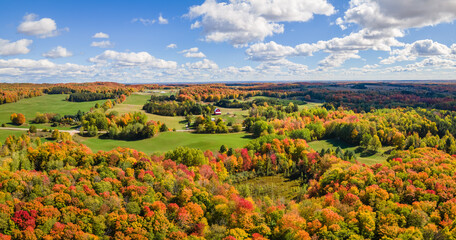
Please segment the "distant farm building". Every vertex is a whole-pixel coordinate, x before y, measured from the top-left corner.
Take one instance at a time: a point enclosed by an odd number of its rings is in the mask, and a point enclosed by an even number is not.
[[[221,110],[218,108],[217,107],[214,111],[214,115],[221,115]]]

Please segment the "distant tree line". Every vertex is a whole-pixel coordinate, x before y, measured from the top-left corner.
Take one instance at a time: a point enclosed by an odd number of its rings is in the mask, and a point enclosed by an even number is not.
[[[211,114],[215,107],[211,105],[204,105],[197,103],[193,101],[178,102],[174,101],[154,101],[144,104],[143,108],[146,112],[166,116],[186,116],[190,114],[195,115],[207,114]]]
[[[259,106],[261,105],[262,106],[266,104],[268,105],[277,106],[288,106],[291,102],[292,104],[297,106],[306,104],[306,101],[296,100],[279,99],[273,98],[261,98],[259,99],[255,99],[251,101],[246,101],[242,102],[235,99],[231,101],[230,99],[223,99],[217,102],[215,105],[220,107],[229,108],[241,108],[245,110],[250,108],[255,105]]]
[[[83,92],[79,93],[73,93],[68,97],[68,101],[73,102],[81,102],[94,101],[107,99],[111,99],[116,98],[117,95],[113,93],[98,93],[86,92]]]
[[[69,94],[77,92],[75,91],[77,90],[68,87],[58,86],[48,89],[44,89],[44,91],[43,92],[47,94]]]

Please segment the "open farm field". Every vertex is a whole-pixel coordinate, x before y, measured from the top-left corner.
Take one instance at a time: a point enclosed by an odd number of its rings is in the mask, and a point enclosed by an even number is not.
[[[120,147],[132,148],[149,154],[154,153],[162,153],[176,148],[180,146],[195,148],[203,150],[218,151],[221,145],[225,145],[234,148],[240,148],[246,145],[251,140],[249,135],[244,133],[216,134],[199,134],[187,132],[163,132],[153,138],[135,141],[127,141],[107,139],[93,138],[82,139],[81,142],[89,147],[95,152],[100,150],[107,151]]]
[[[371,165],[384,162],[388,156],[387,152],[393,148],[391,147],[383,147],[379,149],[377,153],[369,156],[364,156],[356,151],[358,147],[350,145],[340,140],[334,139],[330,139],[326,140],[323,140],[308,142],[308,145],[313,149],[318,152],[322,149],[326,149],[330,148],[335,150],[338,146],[343,150],[350,150],[356,153],[356,157],[359,162],[369,165]]]
[[[30,98],[23,99],[17,102],[0,105],[0,123],[6,123],[8,127],[17,127],[10,122],[10,115],[13,113],[21,113],[25,115],[27,122],[21,127],[28,128],[32,119],[36,117],[36,113],[57,113],[62,116],[67,115],[74,115],[80,110],[87,113],[96,103],[103,104],[106,100],[93,101],[87,102],[70,102],[65,100],[68,95],[64,94],[55,94],[51,95],[46,95]],[[46,124],[36,124],[37,128],[49,128],[50,125]],[[63,127],[60,129],[69,129],[64,127]]]

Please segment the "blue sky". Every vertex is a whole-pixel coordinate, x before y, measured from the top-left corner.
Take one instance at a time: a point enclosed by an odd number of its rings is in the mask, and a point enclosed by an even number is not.
[[[136,1],[15,1],[1,0],[0,5],[0,82],[61,82],[112,81],[128,83],[152,82],[259,81],[362,80],[424,80],[453,79],[456,66],[456,2],[452,0],[438,0],[439,4],[432,0],[273,0]]]

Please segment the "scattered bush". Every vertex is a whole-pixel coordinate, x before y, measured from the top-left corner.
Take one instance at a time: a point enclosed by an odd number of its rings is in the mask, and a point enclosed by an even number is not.
[[[11,120],[13,124],[18,125],[23,125],[26,121],[26,119],[24,115],[20,113],[14,113],[10,116],[10,120]]]

